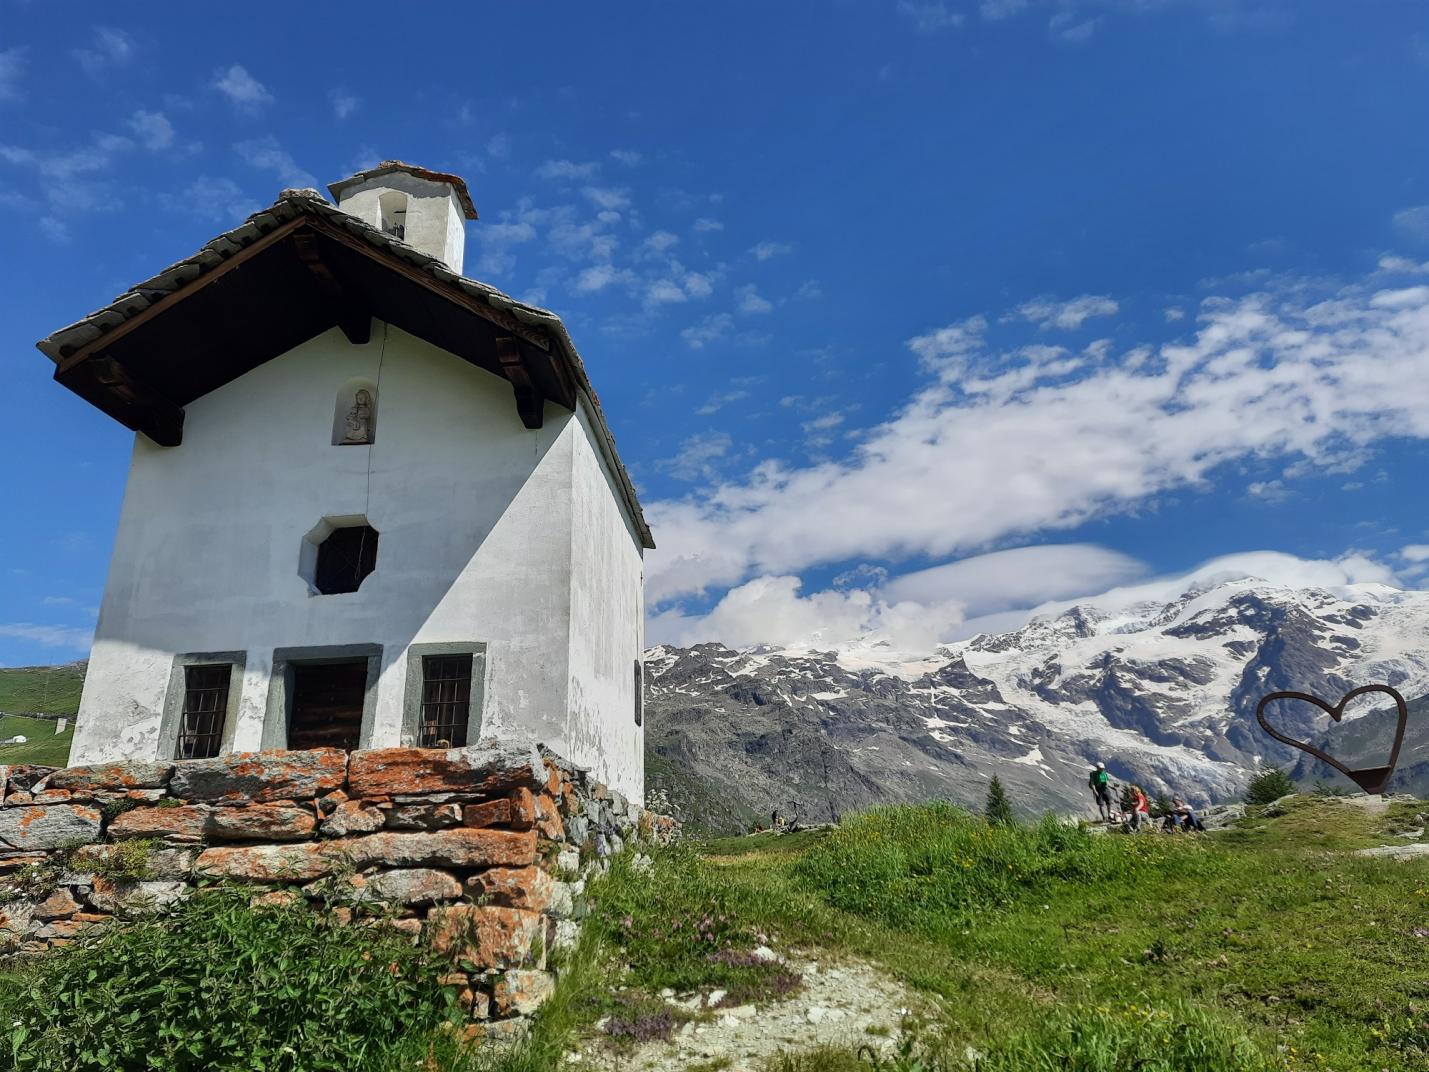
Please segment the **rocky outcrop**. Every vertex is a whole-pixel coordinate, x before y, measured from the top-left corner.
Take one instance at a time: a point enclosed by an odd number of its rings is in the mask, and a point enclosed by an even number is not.
[[[252,885],[254,905],[287,905],[307,900],[350,915],[379,914],[451,959],[443,981],[471,1016],[469,1035],[510,1038],[549,995],[554,984],[549,953],[577,940],[587,876],[627,844],[674,836],[675,825],[620,797],[552,754],[521,747],[483,744],[464,749],[268,752],[171,763],[115,763],[83,768],[0,767],[0,952],[36,953],[72,941],[84,928],[165,910],[208,881]]]

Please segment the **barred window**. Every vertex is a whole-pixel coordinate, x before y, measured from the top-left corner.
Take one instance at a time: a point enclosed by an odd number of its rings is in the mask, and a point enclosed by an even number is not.
[[[470,707],[473,655],[465,654],[423,656],[422,710],[419,747],[464,747],[467,743]]]
[[[185,666],[185,693],[175,758],[182,759],[210,758],[218,755],[221,748],[232,667],[229,663]]]

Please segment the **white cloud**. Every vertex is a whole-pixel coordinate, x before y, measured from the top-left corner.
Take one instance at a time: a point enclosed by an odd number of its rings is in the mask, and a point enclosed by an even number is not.
[[[767,261],[777,256],[787,254],[792,251],[792,246],[788,244],[769,241],[763,241],[750,248],[749,253],[758,261],[762,262]]]
[[[615,283],[624,281],[628,274],[610,264],[598,264],[587,267],[580,272],[574,284],[574,288],[577,293],[591,293],[603,290]]]
[[[235,225],[262,206],[246,194],[231,178],[223,177],[199,176],[176,194],[161,195],[161,203],[171,210],[183,212],[229,226]]]
[[[1026,303],[1019,307],[1018,312],[1023,318],[1038,324],[1044,330],[1052,329],[1077,330],[1087,319],[1115,315],[1119,310],[1119,304],[1108,296],[1084,295],[1061,303],[1047,298]]]
[[[739,303],[738,308],[739,312],[746,314],[765,314],[771,312],[774,307],[772,303],[758,294],[755,285],[747,284],[736,289],[735,293]]]
[[[1081,44],[1091,39],[1100,23],[1100,18],[1079,19],[1074,12],[1069,10],[1055,13],[1049,21],[1049,30],[1056,39],[1073,44]]]
[[[643,247],[647,250],[658,253],[664,253],[679,243],[678,236],[668,231],[660,230],[651,234],[644,240]]]
[[[713,414],[728,405],[749,397],[749,391],[742,389],[714,394],[700,407],[695,411],[698,416],[708,416]]]
[[[646,305],[656,305],[682,303],[688,300],[685,292],[680,286],[671,280],[661,279],[653,282],[648,286],[645,297]]]
[[[727,457],[732,446],[732,439],[728,434],[716,432],[692,435],[684,441],[674,457],[663,463],[661,467],[677,479],[687,481],[708,480],[716,473],[715,464]]]
[[[68,226],[62,221],[52,216],[45,216],[39,219],[38,224],[45,237],[51,241],[58,243],[63,243],[70,240],[70,232]]]
[[[1399,255],[1385,254],[1378,259],[1378,268],[1385,273],[1411,274],[1429,274],[1429,262],[1421,263]]]
[[[1429,287],[1389,290],[1358,286],[1320,292],[1303,281],[1287,291],[1205,301],[1194,338],[1160,346],[1137,346],[1119,355],[1105,348],[1074,354],[1047,346],[1000,350],[985,342],[986,322],[977,317],[909,340],[933,379],[887,422],[866,430],[847,458],[798,467],[768,458],[743,477],[680,499],[647,504],[661,547],[650,555],[648,592],[652,603],[739,583],[752,576],[791,574],[819,564],[920,555],[944,558],[1029,533],[1062,529],[1128,510],[1164,492],[1204,484],[1222,465],[1245,460],[1307,461],[1320,470],[1353,462],[1387,435],[1429,439]]]
[[[720,313],[709,315],[696,324],[683,329],[680,334],[683,341],[692,349],[700,349],[726,335],[732,327],[733,320],[729,313]]]
[[[147,148],[157,150],[170,147],[174,141],[175,133],[171,123],[163,113],[139,110],[132,115],[128,122],[130,128]]]
[[[1166,322],[1171,323],[1182,321],[1187,316],[1183,308],[1173,306],[1163,309],[1163,315]]]
[[[1394,214],[1392,221],[1395,228],[1407,237],[1420,241],[1429,241],[1429,203],[1404,209]]]
[[[682,283],[687,294],[693,298],[701,298],[708,297],[713,291],[713,281],[708,273],[688,272],[683,276]]]
[[[897,6],[898,14],[910,20],[919,33],[926,34],[961,26],[965,17],[960,13],[950,9],[947,5],[939,0],[900,0]]]
[[[511,140],[509,135],[503,132],[494,135],[489,138],[485,147],[487,155],[495,160],[504,160],[509,158],[511,153]]]
[[[620,188],[586,186],[582,191],[583,195],[594,205],[598,208],[610,211],[620,211],[630,206],[629,190]]]
[[[1429,561],[1429,545],[1423,544],[1416,544],[1403,547],[1399,552],[1399,556],[1408,562],[1424,562]]]
[[[234,64],[225,70],[221,69],[215,73],[213,86],[226,97],[236,108],[246,111],[253,111],[273,101],[273,97],[265,87],[248,73],[244,67],[238,64]]]
[[[1028,7],[1029,0],[983,0],[980,6],[980,13],[983,19],[993,21],[1011,17]]]
[[[563,159],[546,161],[536,169],[537,177],[549,180],[580,180],[593,178],[598,170],[598,164],[592,162],[578,163]]]
[[[44,625],[29,623],[0,624],[0,637],[4,637],[37,643],[44,646],[79,651],[88,651],[93,639],[93,632],[89,629]]]
[[[721,221],[710,218],[702,217],[696,219],[693,224],[693,230],[698,233],[705,233],[716,232],[724,230],[724,225]]]
[[[23,97],[22,84],[25,68],[25,51],[21,46],[0,51],[0,101],[13,101]]]
[[[643,156],[640,152],[626,149],[615,149],[610,151],[610,156],[618,162],[627,167],[633,167],[638,165],[643,161]]]
[[[90,77],[98,78],[109,69],[127,64],[133,56],[134,50],[132,38],[122,30],[108,27],[96,27],[91,48],[71,50],[71,55]]]
[[[329,100],[332,106],[335,117],[339,120],[344,120],[356,112],[361,103],[360,98],[353,94],[344,90],[336,88],[329,91]]]
[[[315,188],[319,185],[316,178],[298,165],[290,154],[280,146],[272,136],[235,143],[234,149],[242,159],[252,167],[273,173],[287,188]]]

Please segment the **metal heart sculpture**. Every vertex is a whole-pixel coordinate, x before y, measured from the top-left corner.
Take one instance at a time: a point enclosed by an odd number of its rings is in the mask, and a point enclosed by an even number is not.
[[[1394,770],[1406,730],[1408,714],[1406,702],[1399,692],[1389,686],[1379,685],[1366,685],[1351,690],[1337,704],[1331,705],[1311,694],[1290,691],[1276,692],[1267,695],[1257,704],[1256,717],[1262,729],[1276,740],[1312,755],[1347,776],[1369,794],[1382,794]],[[1334,722],[1339,723],[1348,704],[1356,698],[1371,693],[1382,693],[1392,698],[1396,704],[1398,715],[1396,730],[1386,766],[1352,770],[1324,751],[1306,742],[1291,738],[1276,730],[1265,718],[1265,708],[1276,700],[1295,700],[1307,702],[1326,712]]]

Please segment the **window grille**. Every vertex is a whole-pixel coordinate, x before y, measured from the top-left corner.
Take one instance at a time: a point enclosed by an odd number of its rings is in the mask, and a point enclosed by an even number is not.
[[[218,755],[221,748],[232,667],[227,664],[185,666],[185,695],[175,758],[182,759],[210,758]]]
[[[353,526],[335,529],[318,545],[314,587],[322,594],[350,593],[358,590],[362,582],[375,568],[379,534],[369,526]]]
[[[472,654],[430,655],[423,657],[423,690],[420,747],[463,747],[467,744],[473,660]]]

